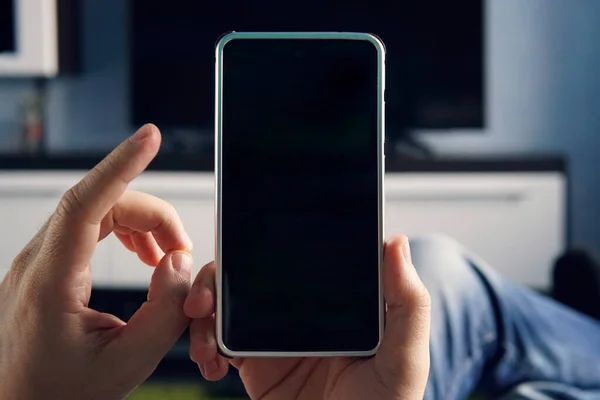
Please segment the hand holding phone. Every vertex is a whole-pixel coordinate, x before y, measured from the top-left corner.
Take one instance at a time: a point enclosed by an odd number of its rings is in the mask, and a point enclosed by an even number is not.
[[[192,320],[190,328],[190,356],[198,365],[203,376],[209,380],[218,380],[224,377],[230,364],[238,369],[250,398],[287,400],[288,399],[368,400],[399,399],[422,399],[428,377],[429,359],[430,299],[411,262],[408,240],[403,236],[396,236],[387,241],[384,252],[383,284],[387,311],[386,325],[383,340],[375,356],[370,358],[336,357],[312,358],[255,358],[227,359],[217,353],[217,345],[215,335],[215,268],[213,262],[204,266],[197,276],[184,306],[184,311]]]
[[[184,308],[191,319],[191,355],[207,379],[218,379],[225,374],[229,362],[239,369],[251,398],[298,398],[371,399],[422,396],[428,369],[428,303],[426,293],[409,261],[407,238],[399,237],[388,243],[384,258],[383,229],[384,46],[374,35],[356,33],[231,33],[221,38],[216,49],[216,117],[215,121],[216,227],[215,263],[204,267]],[[384,337],[385,296],[388,320]]]

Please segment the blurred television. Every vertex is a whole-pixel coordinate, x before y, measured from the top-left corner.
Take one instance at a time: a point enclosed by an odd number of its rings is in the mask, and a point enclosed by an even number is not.
[[[0,0],[0,53],[10,52],[14,52],[16,47],[15,38],[15,30],[14,21],[15,9],[14,0]]]
[[[384,41],[387,50],[386,73],[386,119],[388,140],[415,129],[448,131],[455,128],[482,128],[485,122],[484,51],[484,0],[415,0],[402,2],[387,0],[314,0],[285,2],[270,0],[241,1],[153,0],[131,0],[131,122],[136,125],[151,121],[159,125],[162,130],[196,130],[212,134],[214,122],[214,45],[219,36],[228,31],[353,31],[375,33]],[[277,82],[264,82],[268,86]]]
[[[74,74],[80,71],[80,17],[79,10],[80,0],[0,0],[0,77],[4,78],[33,77],[52,78],[61,75]]]

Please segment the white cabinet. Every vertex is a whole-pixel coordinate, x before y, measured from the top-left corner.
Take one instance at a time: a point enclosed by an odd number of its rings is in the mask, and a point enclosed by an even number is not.
[[[552,266],[556,257],[566,249],[566,180],[562,174],[551,172],[541,173],[444,173],[386,174],[386,203],[385,230],[387,235],[401,232],[410,235],[441,233],[453,237],[511,279],[538,288],[547,288],[550,283]]]

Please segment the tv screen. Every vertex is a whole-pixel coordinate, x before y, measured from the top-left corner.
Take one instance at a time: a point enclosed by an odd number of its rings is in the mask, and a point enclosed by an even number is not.
[[[14,52],[16,47],[15,34],[15,7],[14,0],[0,0],[0,53],[10,52]]]
[[[352,31],[376,33],[384,42],[387,50],[386,71],[386,109],[387,137],[399,135],[408,130],[419,129],[479,128],[484,126],[484,60],[483,53],[484,11],[483,0],[426,0],[402,2],[387,0],[355,1],[330,0],[291,2],[270,0],[226,2],[220,1],[173,0],[167,2],[156,0],[132,0],[131,20],[132,56],[131,68],[132,96],[132,122],[137,125],[151,120],[163,129],[199,129],[212,132],[214,121],[214,45],[219,36],[228,31]],[[264,81],[264,86],[277,85],[276,81]]]

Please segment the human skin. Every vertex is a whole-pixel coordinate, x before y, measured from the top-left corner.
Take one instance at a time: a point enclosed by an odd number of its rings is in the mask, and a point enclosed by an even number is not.
[[[152,125],[146,125],[119,146],[76,185],[65,193],[52,216],[16,258],[0,286],[0,399],[120,399],[125,397],[150,375],[189,324],[189,319],[183,314],[183,303],[189,291],[192,272],[191,243],[174,208],[167,203],[149,195],[127,190],[127,184],[141,173],[157,153],[161,138],[158,129]],[[113,315],[101,313],[88,307],[91,291],[91,276],[90,261],[98,242],[112,232],[145,263],[155,268],[148,293],[148,299],[126,324]],[[6,234],[10,234],[10,227],[5,227]]]
[[[215,271],[213,262],[205,265],[198,274],[184,307],[187,316],[191,318],[191,357],[199,366],[201,372],[207,380],[220,380],[227,372],[229,364],[238,369],[249,396],[253,399],[269,400],[308,399],[346,400],[361,399],[378,400],[423,399],[429,367],[430,297],[412,265],[408,240],[405,236],[399,235],[387,240],[384,251],[384,295],[387,306],[386,324],[384,338],[374,358],[254,358],[229,360],[218,354],[215,336]]]

